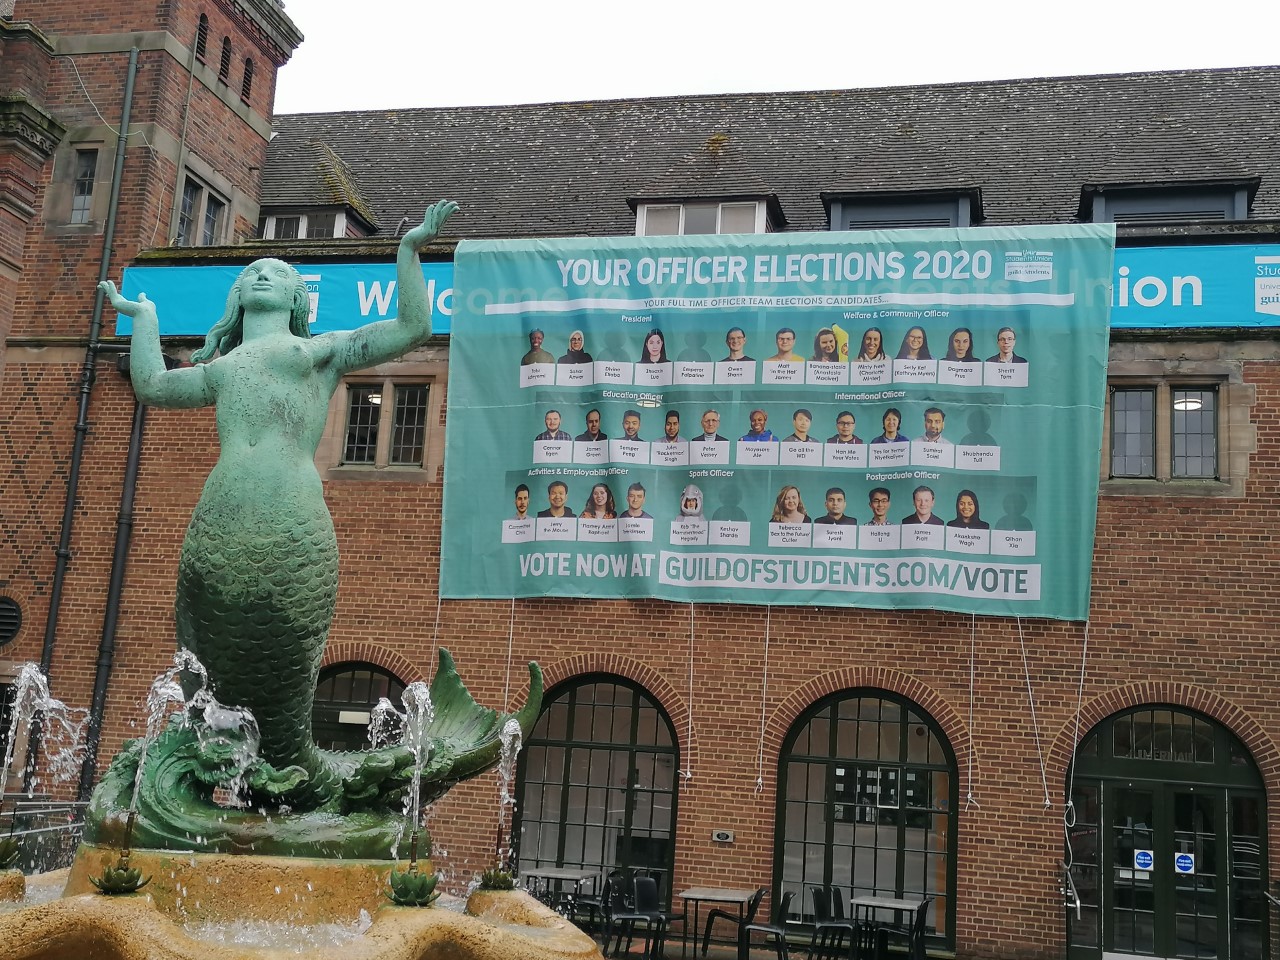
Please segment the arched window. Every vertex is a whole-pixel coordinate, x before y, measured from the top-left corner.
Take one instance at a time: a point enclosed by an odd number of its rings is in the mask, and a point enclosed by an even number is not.
[[[321,748],[339,750],[358,750],[370,747],[367,729],[371,709],[384,697],[390,700],[397,709],[402,709],[401,698],[406,684],[395,675],[376,665],[360,662],[346,662],[329,666],[320,672],[312,716],[313,738]]]
[[[240,97],[244,101],[249,101],[252,91],[254,71],[254,64],[252,59],[245,59]]]
[[[195,53],[198,60],[203,63],[207,53],[207,47],[209,32],[209,21],[207,15],[200,14],[197,30]]]
[[[796,913],[811,917],[813,889],[838,887],[847,903],[858,897],[878,896],[919,902],[929,895],[935,898],[927,918],[927,934],[953,950],[957,791],[956,764],[952,750],[936,723],[914,703],[880,689],[843,690],[818,702],[800,716],[785,738],[780,756],[776,840],[776,878],[779,892],[794,891]]]
[[[1081,741],[1069,783],[1073,809],[1065,857],[1082,907],[1068,910],[1069,957],[1083,959],[1112,954],[1258,960],[1268,955],[1266,798],[1261,775],[1250,753],[1230,730],[1203,714],[1177,706],[1145,705],[1117,713],[1099,723]]]
[[[515,831],[517,859],[521,868],[554,865],[603,870],[643,870],[657,877],[664,896],[669,897],[676,820],[678,752],[673,726],[663,709],[641,687],[614,675],[580,677],[549,692],[540,716],[520,756],[517,774]]]
[[[221,53],[218,76],[221,81],[225,83],[229,81],[229,76],[232,57],[231,43],[229,37],[223,37],[222,42]]]

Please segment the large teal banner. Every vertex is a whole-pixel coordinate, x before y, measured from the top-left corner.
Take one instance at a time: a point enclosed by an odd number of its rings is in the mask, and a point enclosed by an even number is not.
[[[1089,226],[731,236],[464,242],[458,247],[450,361],[441,591],[448,598],[533,596],[658,597],[681,601],[915,608],[1069,619],[1087,618],[1098,483],[1114,232],[1110,224]]]

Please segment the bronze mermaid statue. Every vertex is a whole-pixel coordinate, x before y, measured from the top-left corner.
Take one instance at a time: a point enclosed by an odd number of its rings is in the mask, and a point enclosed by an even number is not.
[[[418,253],[458,208],[444,200],[428,208],[422,223],[404,234],[397,251],[398,317],[347,331],[310,336],[308,291],[298,271],[278,259],[261,259],[244,268],[231,291],[224,314],[192,357],[194,366],[165,369],[155,307],[142,293],[136,301],[124,299],[109,281],[99,285],[117,311],[132,318],[131,375],[135,393],[144,404],[174,408],[214,406],[220,452],[196,505],[182,545],[177,576],[175,623],[177,646],[193,653],[206,668],[213,694],[222,704],[251,711],[261,740],[248,766],[236,758],[235,733],[211,735],[188,716],[173,724],[148,752],[136,809],[137,846],[318,855],[382,856],[403,822],[398,811],[413,769],[411,753],[403,746],[346,754],[318,749],[310,733],[317,676],[338,593],[338,547],[314,459],[332,396],[345,374],[399,358],[431,336],[431,305]],[[423,803],[498,762],[500,729],[509,718],[475,704],[459,679],[445,650],[430,691],[436,708],[429,763],[421,775]],[[117,757],[91,803],[85,839],[113,840],[130,802],[140,752],[132,743]],[[247,786],[247,810],[230,811],[214,802],[214,789],[236,779]],[[541,705],[541,674],[532,663],[530,697],[516,718],[527,735]]]

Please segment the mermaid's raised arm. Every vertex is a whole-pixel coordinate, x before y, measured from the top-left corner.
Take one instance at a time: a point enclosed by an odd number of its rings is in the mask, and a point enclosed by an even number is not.
[[[185,408],[207,406],[214,402],[214,393],[204,366],[167,370],[162,356],[155,305],[141,293],[135,302],[121,296],[112,281],[103,281],[98,286],[118,313],[131,317],[134,321],[130,353],[130,375],[135,394],[143,403],[162,407]]]
[[[423,274],[418,249],[437,236],[444,223],[459,207],[453,201],[441,201],[428,207],[421,224],[407,232],[400,242],[397,255],[398,316],[394,319],[370,324],[349,332],[329,335],[333,338],[333,360],[343,373],[396,359],[426,341],[431,335],[431,304]]]

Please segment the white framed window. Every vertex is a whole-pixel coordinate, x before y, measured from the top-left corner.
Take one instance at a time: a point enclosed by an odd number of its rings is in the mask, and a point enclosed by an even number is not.
[[[198,179],[188,174],[184,180],[179,205],[175,237],[176,246],[218,245],[226,240],[228,201]]]
[[[347,224],[345,210],[314,210],[296,213],[263,215],[259,223],[259,234],[262,239],[291,240],[300,238],[313,239],[341,238],[345,236]]]
[[[732,234],[741,233],[764,233],[769,231],[766,206],[763,201],[681,202],[640,204],[637,209],[637,236]]]

